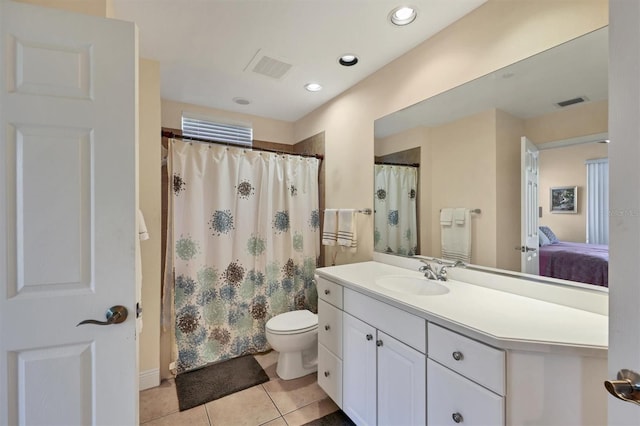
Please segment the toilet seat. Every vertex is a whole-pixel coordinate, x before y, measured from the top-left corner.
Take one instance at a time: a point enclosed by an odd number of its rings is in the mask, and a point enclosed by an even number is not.
[[[266,328],[270,333],[283,335],[290,334],[298,334],[307,332],[316,329],[318,325],[318,320],[317,315],[307,310],[298,310],[280,314],[267,321]]]

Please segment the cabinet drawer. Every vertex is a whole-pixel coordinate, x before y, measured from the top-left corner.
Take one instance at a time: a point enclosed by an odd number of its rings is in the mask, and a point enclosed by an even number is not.
[[[318,347],[318,384],[337,405],[342,409],[342,361],[324,346],[321,343]]]
[[[340,358],[342,357],[342,311],[322,300],[318,300],[318,335],[319,343],[323,345]]]
[[[480,343],[429,322],[427,335],[428,339],[428,356],[453,370],[501,395],[505,395],[505,352]]]
[[[427,425],[453,425],[457,423],[465,425],[504,425],[505,414],[505,403],[504,398],[482,387],[429,359],[427,363]]]
[[[422,353],[426,353],[426,322],[424,319],[382,302],[349,289],[344,289],[344,311],[356,317],[412,347]]]
[[[331,304],[340,309],[342,309],[343,305],[343,287],[330,281],[316,275],[315,277],[317,289],[318,297],[323,300]]]

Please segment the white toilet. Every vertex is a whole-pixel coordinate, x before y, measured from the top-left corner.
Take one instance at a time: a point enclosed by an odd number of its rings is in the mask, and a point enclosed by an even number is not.
[[[279,314],[266,322],[266,338],[273,349],[279,352],[276,371],[279,377],[285,380],[294,379],[317,371],[317,363],[318,319],[317,315],[307,310],[299,310]]]

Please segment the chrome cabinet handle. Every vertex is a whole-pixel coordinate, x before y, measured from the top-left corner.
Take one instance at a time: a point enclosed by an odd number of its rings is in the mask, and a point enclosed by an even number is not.
[[[330,294],[330,290],[329,289],[325,289],[324,292],[325,295],[329,295]]]
[[[452,414],[452,418],[455,423],[462,423],[463,421],[463,417],[461,414],[456,412]]]
[[[128,315],[128,311],[125,306],[117,305],[113,306],[106,311],[106,321],[101,321],[90,319],[84,320],[78,323],[76,326],[87,324],[102,325],[108,325],[117,324],[121,323],[125,321]]]
[[[376,342],[376,346],[381,347],[383,346],[383,341],[381,340],[377,340]]]
[[[324,326],[324,329],[327,331],[331,330],[330,329],[330,325],[328,324]]]
[[[624,401],[640,404],[640,374],[628,369],[621,369],[617,375],[617,380],[605,381],[604,385],[608,392],[615,397]]]
[[[464,357],[462,353],[458,351],[456,351],[452,353],[452,356],[454,360],[459,361],[463,359]]]
[[[374,338],[373,337],[371,334],[367,334],[366,336],[366,340],[369,341],[370,341]]]
[[[330,372],[328,371],[324,371],[324,375],[325,377],[329,377],[330,376]]]

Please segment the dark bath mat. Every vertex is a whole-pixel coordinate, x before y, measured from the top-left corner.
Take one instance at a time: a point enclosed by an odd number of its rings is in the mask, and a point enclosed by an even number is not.
[[[338,410],[306,424],[302,426],[356,426],[351,420],[342,410]]]
[[[241,357],[214,363],[199,369],[186,372],[177,375],[175,380],[180,412],[194,407],[265,382],[269,381],[269,378],[260,365],[251,354]]]

